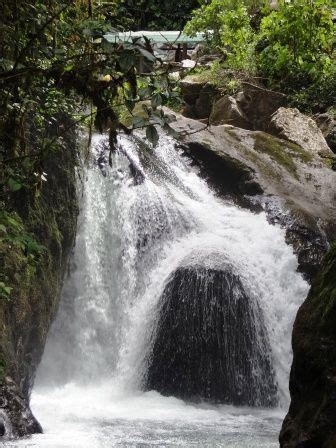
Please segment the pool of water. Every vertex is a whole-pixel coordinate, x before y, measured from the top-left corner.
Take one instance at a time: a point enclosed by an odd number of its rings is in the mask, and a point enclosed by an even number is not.
[[[32,409],[43,426],[44,434],[21,440],[4,443],[4,447],[83,448],[134,447],[215,447],[238,448],[271,448],[279,446],[277,439],[284,414],[281,410],[242,408],[231,406],[213,406],[205,404],[189,404],[172,397],[164,397],[156,392],[149,392],[130,395],[124,394],[114,394],[111,384],[100,385],[94,388],[69,384],[59,388],[37,390],[32,397]]]

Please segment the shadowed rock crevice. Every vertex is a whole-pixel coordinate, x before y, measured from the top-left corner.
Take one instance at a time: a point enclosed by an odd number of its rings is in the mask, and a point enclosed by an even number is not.
[[[261,310],[258,305],[248,294],[238,276],[234,273],[229,265],[225,270],[188,267],[181,267],[172,275],[161,297],[158,325],[148,367],[146,386],[148,390],[154,389],[165,395],[172,395],[180,398],[198,401],[202,400],[239,405],[264,406],[275,406],[277,402],[277,391],[270,353],[270,348]]]

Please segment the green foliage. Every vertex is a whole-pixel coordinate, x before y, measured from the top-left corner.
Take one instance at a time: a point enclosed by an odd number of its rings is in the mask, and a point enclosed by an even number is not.
[[[227,0],[202,1],[202,6],[194,12],[192,18],[185,27],[185,32],[192,35],[196,32],[206,32],[210,47],[221,54],[224,61],[221,65],[234,70],[242,70],[251,75],[258,75],[269,87],[281,90],[289,94],[292,103],[306,110],[324,110],[334,104],[335,70],[334,26],[332,19],[332,0],[279,0],[277,9],[273,10],[269,7],[269,2],[261,1]]]
[[[223,0],[213,0],[210,2],[203,2],[203,5],[198,10],[194,11],[192,19],[187,24],[184,31],[189,35],[193,35],[197,32],[204,32],[211,48],[222,53],[226,60],[227,65],[236,69],[250,69],[252,72],[255,41],[255,36],[252,24],[253,13],[265,3],[263,1]]]
[[[0,213],[0,238],[1,252],[19,251],[21,254],[21,259],[27,266],[32,275],[35,273],[35,266],[39,259],[45,252],[47,249],[36,240],[31,233],[27,232],[21,219],[15,212],[9,213],[4,211]],[[8,283],[8,279],[4,277],[4,273],[0,272],[0,297],[9,300],[13,288]]]
[[[310,113],[317,113],[322,110],[326,111],[336,106],[335,105],[336,79],[336,64],[334,64],[330,71],[321,74],[317,81],[311,83],[306,87],[302,87],[297,91],[291,92],[290,99],[290,104],[292,107],[296,107],[303,111]]]
[[[3,298],[8,300],[10,299],[10,295],[13,288],[10,287],[5,284],[4,282],[0,281],[0,298]]]
[[[136,102],[152,95],[152,111],[169,100],[170,86],[164,71],[148,75],[146,95],[139,89],[139,67],[141,58],[153,65],[156,61],[149,45],[138,40],[122,45],[109,42],[104,36],[107,31],[122,27],[125,19],[120,13],[126,2],[115,0],[111,2],[58,0],[45,2],[41,0],[29,2],[22,0],[11,2],[0,1],[2,13],[0,20],[0,126],[0,177],[1,199],[6,201],[23,190],[29,190],[34,195],[38,195],[45,177],[44,161],[49,152],[62,148],[64,135],[80,122],[87,122],[88,114],[90,126],[93,122],[98,130],[110,132],[111,151],[115,142],[118,129],[129,132],[120,122],[119,111],[125,107],[132,111]],[[58,128],[60,115],[77,118],[69,121],[69,127]],[[138,8],[142,6],[142,2],[136,2]],[[89,105],[91,112],[87,114]],[[151,7],[154,11],[154,1]]]
[[[294,0],[290,2],[280,0],[278,10],[272,12],[262,19],[259,38],[265,42],[265,47],[258,56],[258,63],[261,73],[273,82],[289,84],[295,88],[307,85],[312,82],[318,82],[322,76],[328,75],[333,64],[332,59],[334,41],[332,15],[332,0]]]

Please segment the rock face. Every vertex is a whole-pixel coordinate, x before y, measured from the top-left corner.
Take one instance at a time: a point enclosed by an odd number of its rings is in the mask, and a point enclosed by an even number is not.
[[[76,135],[64,137],[64,147],[48,155],[43,161],[43,170],[47,173],[48,181],[43,183],[39,196],[31,195],[31,191],[23,190],[13,193],[11,207],[17,219],[21,219],[25,230],[40,244],[44,246],[43,251],[32,264],[27,263],[27,258],[20,247],[6,245],[0,237],[0,265],[12,289],[10,300],[0,300],[0,412],[5,425],[5,434],[22,435],[40,431],[40,427],[33,417],[28,406],[30,393],[34,380],[35,372],[42,355],[49,327],[57,309],[60,292],[69,254],[72,248],[76,231],[76,225],[78,210],[77,202],[75,169],[76,165]]]
[[[336,444],[336,309],[336,245],[333,245],[324,262],[321,273],[314,282],[308,297],[299,310],[294,326],[292,342],[294,355],[290,379],[291,404],[280,434],[280,443],[282,448],[334,448]]]
[[[177,121],[172,126],[184,136],[181,147],[200,169],[202,174],[220,195],[231,199],[240,205],[256,211],[265,210],[271,222],[279,223],[286,228],[287,241],[292,245],[299,258],[299,270],[304,273],[307,279],[311,280],[319,270],[323,257],[332,241],[336,238],[336,213],[335,188],[336,174],[330,167],[330,159],[320,158],[319,151],[308,149],[307,142],[302,142],[302,146],[273,136],[263,132],[247,130],[224,125],[208,128],[196,121],[177,116]]]
[[[252,126],[248,119],[243,112],[238,103],[236,99],[232,96],[226,95],[215,102],[212,109],[211,116],[210,120],[213,125],[223,124],[227,124],[238,127],[246,129],[251,129]]]
[[[269,90],[259,86],[245,82],[242,85],[242,92],[238,93],[237,97],[237,101],[239,105],[251,124],[253,130],[258,130],[267,131],[271,117],[279,108],[285,106],[287,102],[287,97],[283,94],[275,91]]]
[[[184,115],[191,118],[204,119],[209,117],[212,109],[212,105],[215,99],[218,95],[217,89],[210,83],[204,81],[200,81],[190,76],[185,78],[180,82],[181,92],[183,98],[186,104],[185,106]]]
[[[215,125],[226,124],[246,129],[268,131],[272,115],[281,107],[286,105],[286,96],[280,93],[268,90],[262,87],[245,82],[242,83],[242,90],[235,96],[226,95],[221,98],[221,92],[214,86],[210,83],[200,80],[196,77],[189,76],[180,82],[182,96],[186,104],[184,115],[191,118],[204,119],[208,119],[211,124]]]
[[[277,402],[277,389],[269,355],[270,351],[267,334],[263,322],[263,317],[260,309],[247,294],[238,276],[233,274],[232,267],[228,266],[224,270],[189,267],[181,267],[172,276],[161,297],[158,326],[152,351],[149,361],[147,377],[147,389],[154,389],[165,395],[171,395],[190,400],[208,400],[213,402],[230,403],[237,405],[266,406],[274,406]]]
[[[333,157],[333,154],[327,144],[321,131],[318,127],[314,120],[300,113],[298,109],[280,107],[272,117],[270,127],[271,132],[276,135],[291,142],[298,144],[307,151],[314,153],[327,158]]]
[[[322,132],[328,145],[333,152],[336,153],[336,121],[330,114],[326,113],[322,114],[320,114],[315,117],[315,120]]]
[[[42,428],[33,415],[30,409],[27,399],[18,388],[13,380],[8,377],[6,377],[0,385],[0,430],[1,428],[0,436],[8,438],[24,436],[28,434],[38,433],[42,433]]]
[[[273,91],[245,82],[242,85],[242,90],[234,97],[230,97],[226,96],[214,103],[211,116],[211,123],[215,125],[222,124],[227,124],[246,129],[268,131],[272,115],[281,107],[286,104],[286,96],[280,93]]]

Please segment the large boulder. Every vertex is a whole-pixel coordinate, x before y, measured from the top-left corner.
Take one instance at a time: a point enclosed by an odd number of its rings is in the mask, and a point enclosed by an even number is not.
[[[167,396],[172,395],[183,399],[202,400],[240,405],[263,406],[275,406],[277,402],[277,389],[272,365],[271,352],[261,310],[258,305],[247,292],[238,276],[229,265],[223,269],[209,269],[191,266],[181,267],[174,272],[165,288],[160,301],[158,324],[148,366],[146,388],[150,390],[154,389]]]
[[[266,131],[268,130],[270,121],[273,114],[275,112],[281,107],[286,105],[287,99],[285,95],[275,91],[269,90],[251,83],[243,82],[242,85],[242,91],[237,94],[237,103],[240,108],[249,121],[250,125],[249,129]]]
[[[256,211],[265,210],[270,221],[282,225],[286,230],[287,241],[292,245],[299,260],[299,269],[308,280],[312,279],[320,269],[322,260],[330,244],[336,237],[336,211],[335,190],[336,174],[330,167],[330,159],[323,158],[307,143],[305,149],[299,145],[260,131],[252,131],[226,125],[207,127],[196,121],[175,114],[178,120],[171,125],[183,136],[181,146],[185,153],[200,169],[201,173],[221,196],[232,200],[240,205]]]
[[[251,124],[247,118],[234,97],[227,95],[216,101],[213,105],[210,120],[213,125],[223,124],[227,124],[238,127],[246,129],[251,129]]]
[[[185,102],[184,115],[191,118],[204,119],[209,117],[211,112],[214,100],[218,95],[218,91],[211,83],[192,76],[188,76],[180,81],[181,93],[182,97]]]
[[[314,283],[307,299],[300,308],[294,325],[292,342],[294,355],[290,379],[291,404],[280,434],[280,443],[282,448],[334,448],[336,444],[336,309],[336,245],[333,246],[325,260],[322,271]]]
[[[279,137],[290,141],[299,145],[304,149],[310,152],[326,158],[333,158],[333,154],[328,145],[321,131],[314,120],[301,113],[298,109],[280,107],[272,117],[270,125],[270,132]]]

